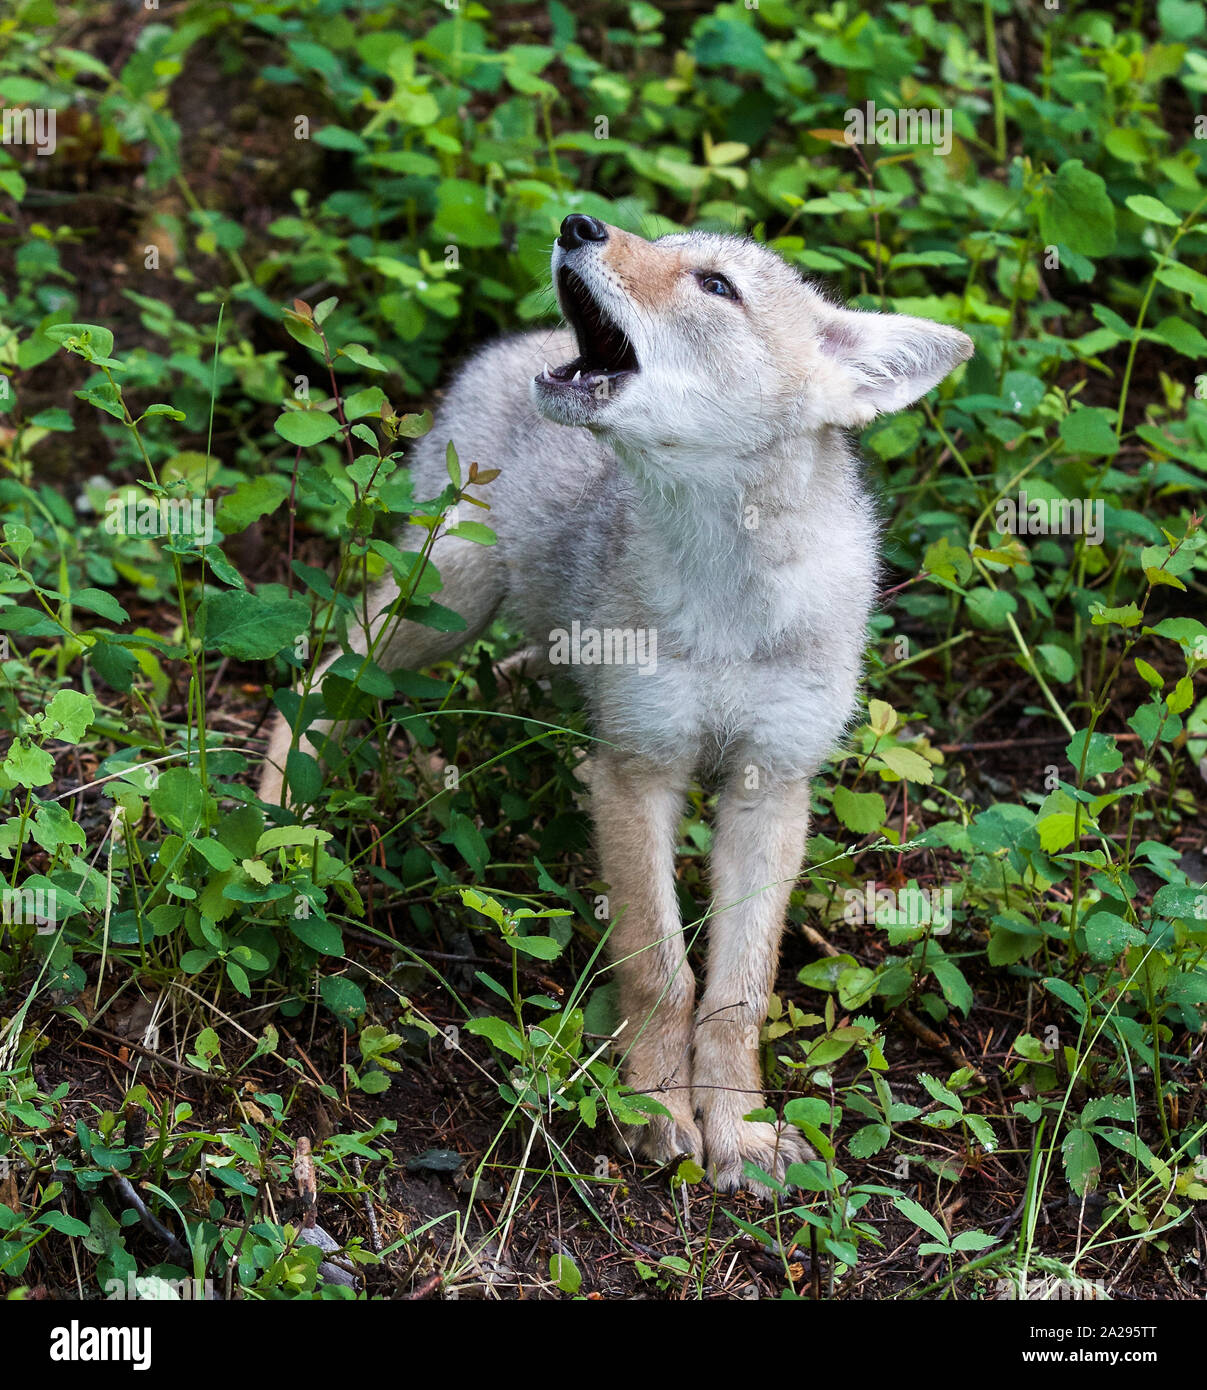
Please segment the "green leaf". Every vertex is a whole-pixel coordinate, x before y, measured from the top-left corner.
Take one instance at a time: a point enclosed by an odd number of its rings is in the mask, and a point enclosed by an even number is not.
[[[1061,439],[1071,451],[1092,456],[1113,456],[1118,452],[1119,442],[1116,436],[1111,413],[1103,408],[1078,406],[1061,421],[1059,431]]]
[[[1036,823],[1042,849],[1050,854],[1064,849],[1074,841],[1076,826],[1075,815],[1070,812],[1057,812],[1043,817]]]
[[[22,559],[34,543],[35,538],[33,530],[24,524],[10,521],[4,524],[3,532],[5,543],[14,553],[18,560]]]
[[[1147,221],[1169,226],[1179,226],[1182,218],[1155,198],[1145,194],[1135,194],[1127,197],[1125,201],[1126,208]]]
[[[113,334],[109,329],[96,325],[77,323],[50,325],[42,330],[45,338],[90,361],[109,358],[114,344]]]
[[[912,1199],[900,1195],[893,1198],[894,1204],[899,1211],[916,1225],[933,1237],[947,1250],[949,1244],[947,1234],[938,1219]]]
[[[49,802],[39,806],[32,827],[32,838],[44,849],[52,853],[58,849],[71,846],[81,849],[85,849],[86,841],[82,828],[72,818],[66,807],[59,803]]]
[[[1152,905],[1154,915],[1162,918],[1179,919],[1189,922],[1207,920],[1207,889],[1197,887],[1170,884],[1162,886],[1155,894]]]
[[[191,846],[218,872],[223,873],[233,868],[236,862],[235,857],[220,841],[206,837],[190,840]]]
[[[118,390],[111,383],[106,382],[98,386],[77,391],[75,395],[80,399],[88,402],[120,421],[125,421],[125,414]]]
[[[36,1219],[37,1224],[51,1228],[66,1236],[76,1238],[83,1238],[89,1236],[91,1228],[83,1222],[59,1210],[49,1210],[41,1213]]]
[[[579,1291],[582,1281],[581,1275],[573,1260],[564,1255],[556,1253],[549,1260],[550,1277],[561,1291],[573,1295]]]
[[[997,918],[991,932],[987,955],[991,965],[998,966],[1013,964],[1038,950],[1042,939],[1013,930],[1010,922]]]
[[[1134,627],[1142,621],[1143,614],[1133,602],[1121,607],[1106,607],[1100,604],[1090,604],[1091,621],[1093,625],[1103,625],[1115,623],[1125,627]]]
[[[340,427],[337,419],[317,409],[286,412],[274,422],[275,431],[292,444],[304,447],[314,445],[339,433]]]
[[[838,995],[839,1001],[843,1008],[852,1011],[859,1008],[869,1000],[876,991],[880,980],[873,970],[865,967],[859,967],[843,973],[839,980]]]
[[[1165,285],[1187,296],[1196,309],[1202,312],[1207,311],[1207,276],[1179,262],[1168,262],[1154,273],[1155,278]]]
[[[852,1135],[847,1145],[848,1152],[855,1158],[869,1158],[882,1151],[891,1140],[891,1130],[886,1124],[874,1123],[863,1126]]]
[[[170,826],[187,839],[197,830],[204,812],[206,797],[198,774],[189,768],[169,768],[162,772],[150,794],[149,800],[152,811]]]
[[[300,940],[320,954],[339,957],[344,955],[344,947],[341,931],[337,925],[321,917],[313,915],[309,917],[291,917],[289,921],[290,930]]]
[[[1136,1115],[1136,1106],[1131,1097],[1114,1095],[1096,1097],[1088,1101],[1083,1109],[1080,1121],[1082,1127],[1086,1128],[1103,1119],[1109,1119],[1119,1122],[1135,1121]]]
[[[833,805],[835,813],[843,825],[857,834],[873,833],[883,826],[887,814],[884,798],[878,793],[855,793],[840,785],[834,790]]]
[[[931,544],[926,550],[923,561],[923,569],[938,580],[962,584],[966,583],[972,573],[972,565],[970,557],[965,549],[952,546],[945,535]]]
[[[985,1249],[995,1244],[997,1237],[979,1230],[963,1231],[951,1241],[951,1249],[959,1251],[975,1251]]]
[[[314,804],[321,792],[323,777],[322,767],[312,755],[298,748],[293,748],[288,753],[286,763],[286,782],[296,802],[301,805]]]
[[[340,348],[340,353],[356,364],[370,370],[385,372],[389,370],[388,366],[361,345],[356,343],[350,343]]]
[[[454,610],[446,606],[429,600],[423,603],[413,603],[407,611],[407,617],[413,621],[441,632],[455,632],[464,631],[467,626],[465,619]]]
[[[886,460],[896,458],[906,453],[914,447],[921,436],[923,417],[916,412],[905,412],[880,420],[865,436],[865,443],[881,458]]]
[[[472,819],[460,812],[454,812],[450,817],[448,830],[439,838],[446,842],[451,842],[458,850],[467,864],[479,875],[484,875],[489,858],[489,849],[479,829]]]
[[[934,955],[933,947],[929,962],[932,973],[939,985],[944,998],[948,1003],[965,1015],[971,1010],[973,999],[972,989],[963,972],[953,959]]]
[[[481,184],[458,178],[446,178],[437,185],[435,214],[430,234],[442,241],[451,241],[470,248],[496,247],[500,244],[501,232],[499,221],[487,208],[487,191]]]
[[[329,671],[337,676],[349,681],[358,689],[378,699],[391,699],[395,693],[393,681],[376,662],[354,654],[344,654],[331,664]]]
[[[1196,359],[1207,358],[1207,339],[1199,329],[1181,318],[1174,316],[1167,316],[1160,321],[1152,331],[1155,337],[1181,354]]]
[[[291,337],[304,346],[311,349],[322,357],[324,349],[322,339],[311,322],[291,311],[285,311],[283,318],[283,325]]]
[[[1148,159],[1150,152],[1148,143],[1140,130],[1129,126],[1113,126],[1107,129],[1103,137],[1104,146],[1113,157],[1123,162],[1138,165],[1143,163]]]
[[[206,647],[241,660],[262,660],[273,656],[307,629],[310,614],[308,604],[300,598],[271,601],[241,590],[233,590],[216,595],[204,602]]]
[[[828,992],[837,991],[840,977],[847,971],[858,967],[858,962],[847,953],[832,957],[825,956],[802,967],[797,976],[799,982],[811,988]]]
[[[1144,632],[1167,638],[1181,645],[1186,652],[1202,651],[1207,643],[1207,627],[1201,621],[1187,617],[1177,617],[1164,619],[1151,628],[1145,627]]]
[[[367,151],[369,147],[361,136],[355,132],[336,125],[326,125],[314,132],[313,138],[316,143],[326,148],[359,153]]]
[[[102,590],[88,587],[72,592],[71,601],[74,606],[93,612],[112,622],[123,622],[128,620],[129,614],[112,595]]]
[[[332,833],[311,825],[305,826],[293,826],[273,827],[263,832],[256,842],[255,851],[256,855],[262,855],[274,849],[289,848],[308,848],[325,843],[332,839]]]
[[[1073,679],[1076,672],[1076,665],[1073,657],[1062,647],[1052,644],[1038,644],[1035,651],[1048,675],[1059,683],[1067,683]]]
[[[342,1022],[350,1024],[365,1013],[367,1005],[363,991],[356,983],[344,976],[325,976],[319,982],[319,992],[324,1002],[331,1011]]]
[[[1086,1008],[1084,1000],[1079,992],[1067,982],[1055,977],[1050,977],[1043,980],[1044,988],[1061,1000],[1068,1006],[1079,1022],[1085,1017]]]
[[[894,254],[891,259],[889,269],[894,270],[915,267],[946,267],[963,266],[968,263],[964,257],[950,251],[940,250],[925,251]]]
[[[1113,250],[1116,240],[1115,211],[1104,180],[1097,174],[1087,170],[1080,158],[1064,161],[1055,175],[1045,185],[1040,196],[1039,217],[1041,235],[1047,244],[1063,244],[1079,254],[1095,258],[1105,256]]]
[[[470,1019],[466,1024],[466,1030],[472,1034],[485,1037],[507,1055],[519,1060],[524,1056],[524,1042],[515,1028],[501,1019],[492,1017]]]
[[[406,414],[398,418],[395,428],[400,438],[419,438],[431,431],[434,423],[434,416],[430,410],[426,410],[421,413],[415,414]]]
[[[345,399],[344,406],[345,418],[350,421],[361,419],[371,414],[380,417],[381,408],[386,399],[384,391],[378,386],[371,386],[353,393]],[[375,450],[377,441],[372,431],[366,425],[357,425],[352,432],[362,442]]]
[[[509,945],[521,953],[537,959],[549,961],[554,959],[560,954],[562,947],[554,938],[542,935],[533,935],[525,936],[513,935],[506,938]]]
[[[996,628],[1005,626],[1007,618],[1017,610],[1017,601],[1014,595],[1003,589],[992,590],[985,585],[970,590],[966,597],[966,603],[975,621],[983,627]]]
[[[57,692],[47,705],[42,729],[46,734],[70,743],[78,743],[83,737],[94,717],[94,710],[91,699],[83,693],[70,689],[65,689]]]
[[[1066,1136],[1062,1144],[1062,1154],[1066,1177],[1075,1194],[1080,1197],[1096,1187],[1101,1169],[1101,1160],[1092,1134],[1082,1128],[1073,1128]]]
[[[933,769],[931,763],[919,754],[910,749],[900,746],[895,746],[880,751],[876,754],[885,765],[904,779],[923,785],[930,785],[933,781]]]
[[[1085,729],[1078,732],[1066,747],[1066,755],[1074,768],[1080,768],[1083,752],[1085,757],[1085,772],[1087,777],[1103,775],[1119,770],[1123,765],[1123,757],[1113,736],[1098,732],[1090,734]],[[1089,737],[1089,748],[1086,752],[1086,738]]]
[[[1207,14],[1201,0],[1159,0],[1157,7],[1157,16],[1161,29],[1175,41],[1193,39],[1202,33],[1207,22]]]
[[[1086,945],[1094,961],[1104,961],[1114,959],[1131,945],[1143,945],[1146,940],[1144,933],[1111,912],[1100,911],[1094,913],[1085,924]]]
[[[458,537],[483,545],[494,545],[497,541],[496,533],[490,528],[480,523],[472,521],[463,521],[448,530],[445,534],[449,536]]]
[[[1147,662],[1137,657],[1134,662],[1137,672],[1150,687],[1155,690],[1160,690],[1164,684],[1164,680],[1160,673]]]
[[[218,529],[228,535],[241,532],[254,522],[275,511],[288,496],[290,491],[290,479],[280,474],[267,474],[240,483],[231,494],[221,500],[215,520]]]

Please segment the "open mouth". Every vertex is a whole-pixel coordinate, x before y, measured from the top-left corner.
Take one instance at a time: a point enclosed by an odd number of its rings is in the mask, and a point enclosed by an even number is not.
[[[627,336],[596,300],[583,280],[569,268],[561,267],[558,272],[559,301],[576,338],[580,353],[573,361],[558,367],[545,366],[540,378],[543,382],[581,390],[601,399],[609,398],[623,381],[639,370],[637,356]]]

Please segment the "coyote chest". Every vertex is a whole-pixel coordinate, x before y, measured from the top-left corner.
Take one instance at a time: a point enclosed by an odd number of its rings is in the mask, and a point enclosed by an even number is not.
[[[853,703],[857,670],[835,672],[834,680],[796,658],[729,664],[663,655],[641,674],[626,666],[599,667],[585,688],[599,736],[649,762],[666,766],[718,767],[742,759],[777,776],[800,776],[816,767],[839,739]]]
[[[840,736],[853,706],[875,567],[867,537],[874,526],[865,497],[848,477],[840,487],[822,476],[801,490],[798,469],[774,489],[663,491],[634,479],[632,463],[621,477],[605,480],[622,495],[603,517],[590,504],[556,541],[580,557],[561,585],[533,585],[540,558],[523,554],[534,541],[517,537],[522,558],[511,576],[519,617],[532,644],[548,647],[550,664],[571,674],[584,694],[598,737],[654,763],[709,767],[741,759],[792,777],[814,769]],[[582,532],[606,536],[606,544],[591,546]]]

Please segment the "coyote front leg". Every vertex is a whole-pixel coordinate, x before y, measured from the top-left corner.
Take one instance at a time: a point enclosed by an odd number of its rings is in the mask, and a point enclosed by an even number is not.
[[[696,1024],[693,1069],[694,1109],[702,1118],[708,1173],[717,1187],[727,1191],[756,1184],[743,1177],[747,1159],[779,1179],[788,1164],[814,1156],[798,1134],[765,1122],[747,1122],[742,1116],[764,1105],[758,1040],[776,974],[780,941],[789,896],[803,859],[809,816],[808,779],[750,791],[741,772],[731,778],[719,797],[711,860],[714,915],[710,918],[707,981]]]
[[[692,1114],[691,1055],[695,982],[686,956],[675,884],[674,857],[688,771],[653,766],[631,758],[606,754],[593,760],[590,775],[591,799],[603,876],[609,886],[612,931],[608,946],[619,978],[620,1016],[628,1025],[619,1040],[626,1053],[625,1080],[635,1090],[650,1094],[670,1111],[670,1119],[658,1115],[634,1131],[631,1141],[639,1151],[661,1163],[683,1153],[703,1162],[701,1136]]]

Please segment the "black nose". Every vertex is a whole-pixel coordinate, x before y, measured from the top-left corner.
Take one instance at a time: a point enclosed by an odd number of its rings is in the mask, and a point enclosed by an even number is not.
[[[591,242],[601,243],[609,239],[606,225],[594,217],[576,213],[568,216],[562,221],[558,243],[564,250],[571,250]]]

